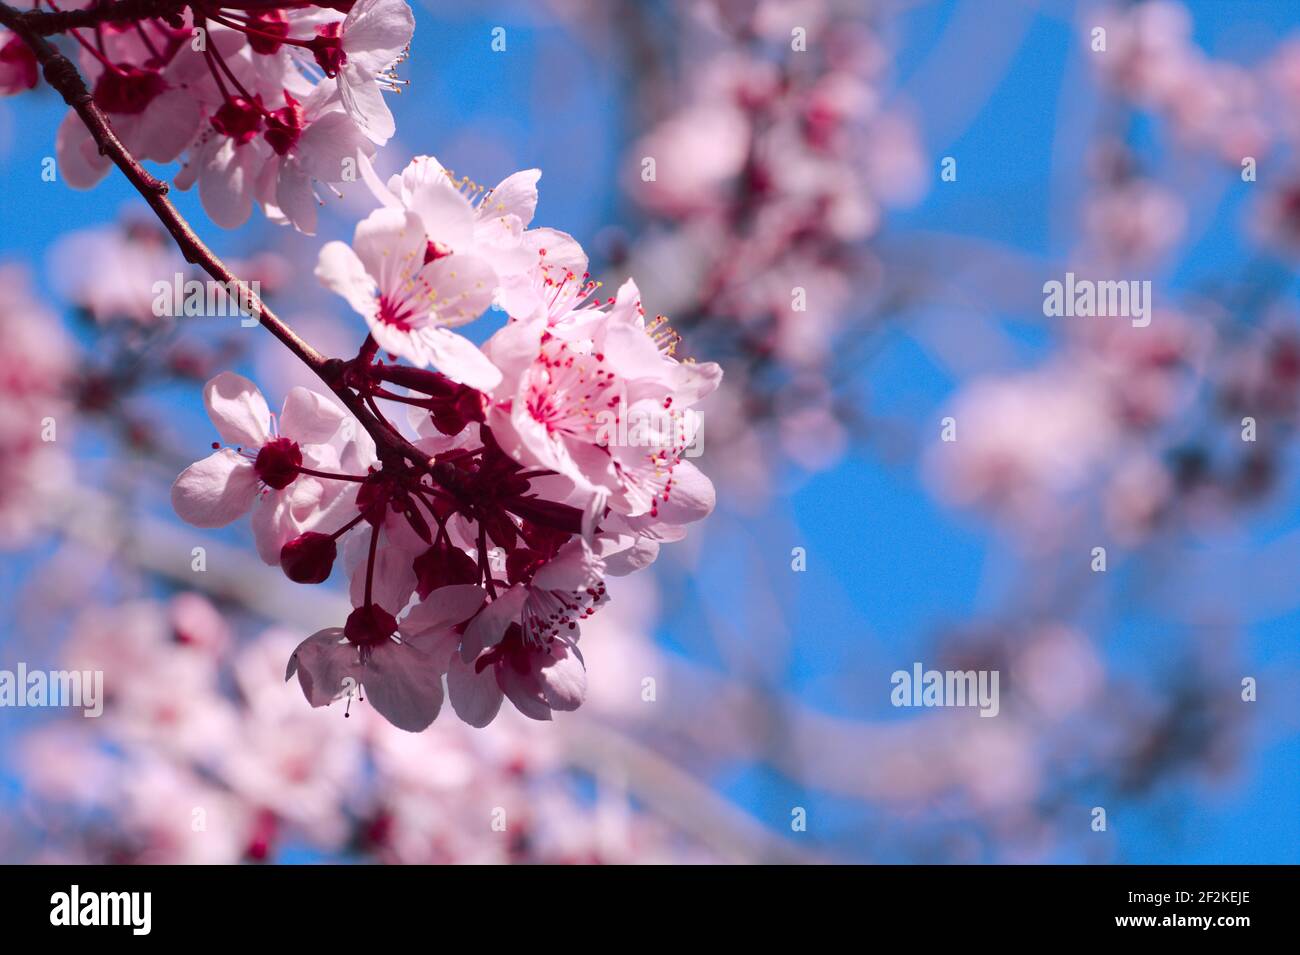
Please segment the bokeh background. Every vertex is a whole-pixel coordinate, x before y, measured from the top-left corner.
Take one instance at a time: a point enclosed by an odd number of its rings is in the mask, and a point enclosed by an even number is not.
[[[168,507],[168,483],[213,440],[200,400],[202,380],[226,366],[254,377],[273,404],[306,374],[263,331],[220,318],[149,319],[150,286],[179,267],[120,175],[83,194],[40,176],[64,108],[48,89],[1,100],[0,395],[0,668],[103,667],[110,701],[100,720],[61,710],[0,709],[0,857],[7,861],[357,862],[702,861],[1293,863],[1300,861],[1300,523],[1295,424],[1300,405],[1300,329],[1295,268],[1300,246],[1300,9],[1287,1],[1113,4],[1012,0],[662,0],[424,3],[381,172],[426,152],[485,186],[532,165],[543,169],[537,222],[573,233],[610,285],[630,275],[684,337],[683,353],[725,365],[724,387],[704,412],[704,469],[718,484],[718,511],[646,573],[612,584],[613,601],[583,628],[592,699],[550,725],[505,717],[481,732],[444,717],[416,738],[391,729],[365,709],[310,711],[281,669],[297,639],[340,618],[341,591],[296,588],[257,561],[244,525],[214,535],[180,525]],[[330,204],[314,239],[254,220],[233,233],[211,226],[193,194],[176,199],[208,243],[264,287],[280,315],[326,353],[352,355],[363,329],[310,275],[321,242],[346,236],[368,207],[359,189]],[[1065,274],[1153,281],[1154,322],[1043,317],[1042,284]],[[1000,670],[1001,713],[891,707],[891,672],[925,667]],[[34,448],[29,430],[49,414],[58,441]],[[490,316],[468,331],[483,338],[500,322]],[[1257,420],[1256,441],[1241,440],[1244,416]],[[958,440],[939,441],[949,415]]]

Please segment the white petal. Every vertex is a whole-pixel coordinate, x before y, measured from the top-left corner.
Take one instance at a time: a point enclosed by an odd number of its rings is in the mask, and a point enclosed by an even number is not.
[[[342,26],[343,45],[350,61],[360,59],[378,71],[391,66],[411,40],[414,30],[414,16],[404,0],[358,0],[349,12]]]
[[[269,440],[270,412],[264,397],[250,380],[231,372],[222,372],[207,382],[204,391],[204,400],[208,413],[223,441],[229,445],[254,449],[259,448]]]
[[[296,161],[280,162],[275,185],[275,203],[289,223],[297,230],[306,235],[314,235],[317,227],[319,203],[313,191],[309,177]]]
[[[344,298],[359,315],[368,316],[374,313],[376,285],[373,279],[366,270],[365,266],[350,246],[340,241],[335,240],[328,243],[321,249],[314,274],[324,286]]]
[[[258,479],[252,463],[230,449],[222,449],[185,469],[172,485],[171,498],[174,510],[186,522],[197,527],[214,528],[225,526],[245,514],[252,505],[257,493]]]
[[[467,339],[445,328],[427,328],[420,331],[419,336],[424,346],[429,363],[452,380],[480,391],[490,391],[501,382],[501,374],[479,348]]]
[[[541,171],[535,168],[514,173],[498,184],[479,206],[479,217],[492,217],[508,215],[517,216],[524,228],[530,223],[534,215],[538,199],[537,183],[541,176]]]
[[[344,418],[344,414],[333,401],[323,395],[304,387],[298,386],[291,389],[284,403],[279,424],[281,434],[301,444],[321,444],[330,440],[337,432]]]

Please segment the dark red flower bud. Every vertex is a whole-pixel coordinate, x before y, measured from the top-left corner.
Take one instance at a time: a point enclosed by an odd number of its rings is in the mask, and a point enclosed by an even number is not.
[[[478,584],[480,579],[479,570],[474,560],[462,550],[452,545],[445,538],[415,559],[413,568],[417,576],[417,590],[421,599],[427,598],[431,592],[444,586],[459,584]]]
[[[508,582],[512,585],[529,582],[536,571],[546,563],[546,558],[542,553],[526,548],[519,548],[510,552],[506,560],[506,572]]]
[[[579,508],[557,502],[549,501],[533,496],[524,497],[520,496],[503,501],[501,506],[529,522],[569,534],[581,534],[583,513]]]
[[[280,554],[280,565],[287,577],[297,583],[310,584],[322,583],[329,577],[337,552],[336,542],[331,536],[315,532],[307,532],[284,544]]]
[[[115,69],[104,69],[96,82],[93,95],[96,104],[107,112],[132,115],[141,113],[159,95],[168,87],[159,70],[138,67],[127,63]]]
[[[269,442],[259,451],[254,463],[255,470],[258,476],[267,486],[278,490],[286,487],[295,480],[302,462],[302,455],[297,443],[287,438],[278,438]]]
[[[363,647],[371,647],[381,644],[394,634],[398,628],[396,619],[381,607],[375,604],[355,609],[349,616],[344,627],[345,637],[354,644]]]

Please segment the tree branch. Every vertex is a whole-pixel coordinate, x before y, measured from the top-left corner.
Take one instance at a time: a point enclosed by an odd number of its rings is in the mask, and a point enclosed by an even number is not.
[[[46,12],[35,10],[19,14],[27,29],[34,35],[47,36],[78,28],[95,26],[106,23],[178,16],[189,4],[188,0],[103,0],[84,9]]]

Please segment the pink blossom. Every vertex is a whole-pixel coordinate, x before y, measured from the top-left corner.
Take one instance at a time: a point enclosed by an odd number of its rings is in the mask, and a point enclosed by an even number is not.
[[[337,39],[330,37],[328,28],[319,32],[318,37],[317,60],[327,65],[327,75],[337,75],[340,98],[345,109],[360,129],[374,142],[381,145],[393,136],[396,124],[382,94],[384,90],[400,89],[390,69],[404,57],[414,31],[414,17],[404,0],[357,0],[338,29]]]
[[[488,191],[464,177],[456,178],[432,156],[416,156],[399,175],[391,176],[385,186],[366,163],[361,167],[369,187],[384,207],[411,211],[418,216],[429,239],[428,257],[436,260],[449,253],[475,257],[489,263],[499,281],[522,273],[534,264],[537,247],[525,241],[538,202],[537,183],[541,174],[537,168],[516,172]]]
[[[180,517],[198,527],[223,527],[255,507],[254,526],[259,551],[268,564],[278,563],[282,544],[311,526],[334,495],[349,493],[336,482],[323,483],[307,471],[336,472],[340,464],[339,435],[344,416],[332,402],[304,388],[294,388],[288,395],[278,422],[273,418],[260,391],[247,379],[226,371],[209,381],[204,391],[205,405],[218,432],[228,445],[186,469],[172,486],[172,503]]]
[[[325,629],[307,638],[291,655],[285,679],[297,675],[304,694],[312,706],[324,706],[363,687],[372,706],[395,727],[417,733],[431,724],[439,712],[443,700],[442,677],[458,637],[454,628],[474,614],[483,601],[483,591],[476,586],[451,586],[435,591],[400,622],[374,605],[355,610],[346,627]]]
[[[316,274],[326,286],[340,295],[364,318],[378,345],[388,353],[407,358],[421,367],[431,365],[455,381],[479,388],[491,388],[501,376],[475,345],[450,330],[475,319],[491,304],[495,276],[489,264],[469,254],[458,254],[436,257],[429,255],[430,239],[419,216],[412,212],[383,207],[358,224],[351,247],[336,240],[322,248]]]
[[[493,392],[487,420],[503,449],[522,463],[544,467],[561,474],[617,512],[631,517],[651,513],[672,494],[673,476],[695,427],[687,413],[692,405],[715,390],[722,376],[717,364],[678,363],[672,356],[677,337],[659,321],[646,324],[636,284],[628,281],[607,310],[577,310],[594,316],[588,324],[549,326],[545,319],[509,323],[484,347],[505,378]],[[644,440],[632,440],[634,425]]]

